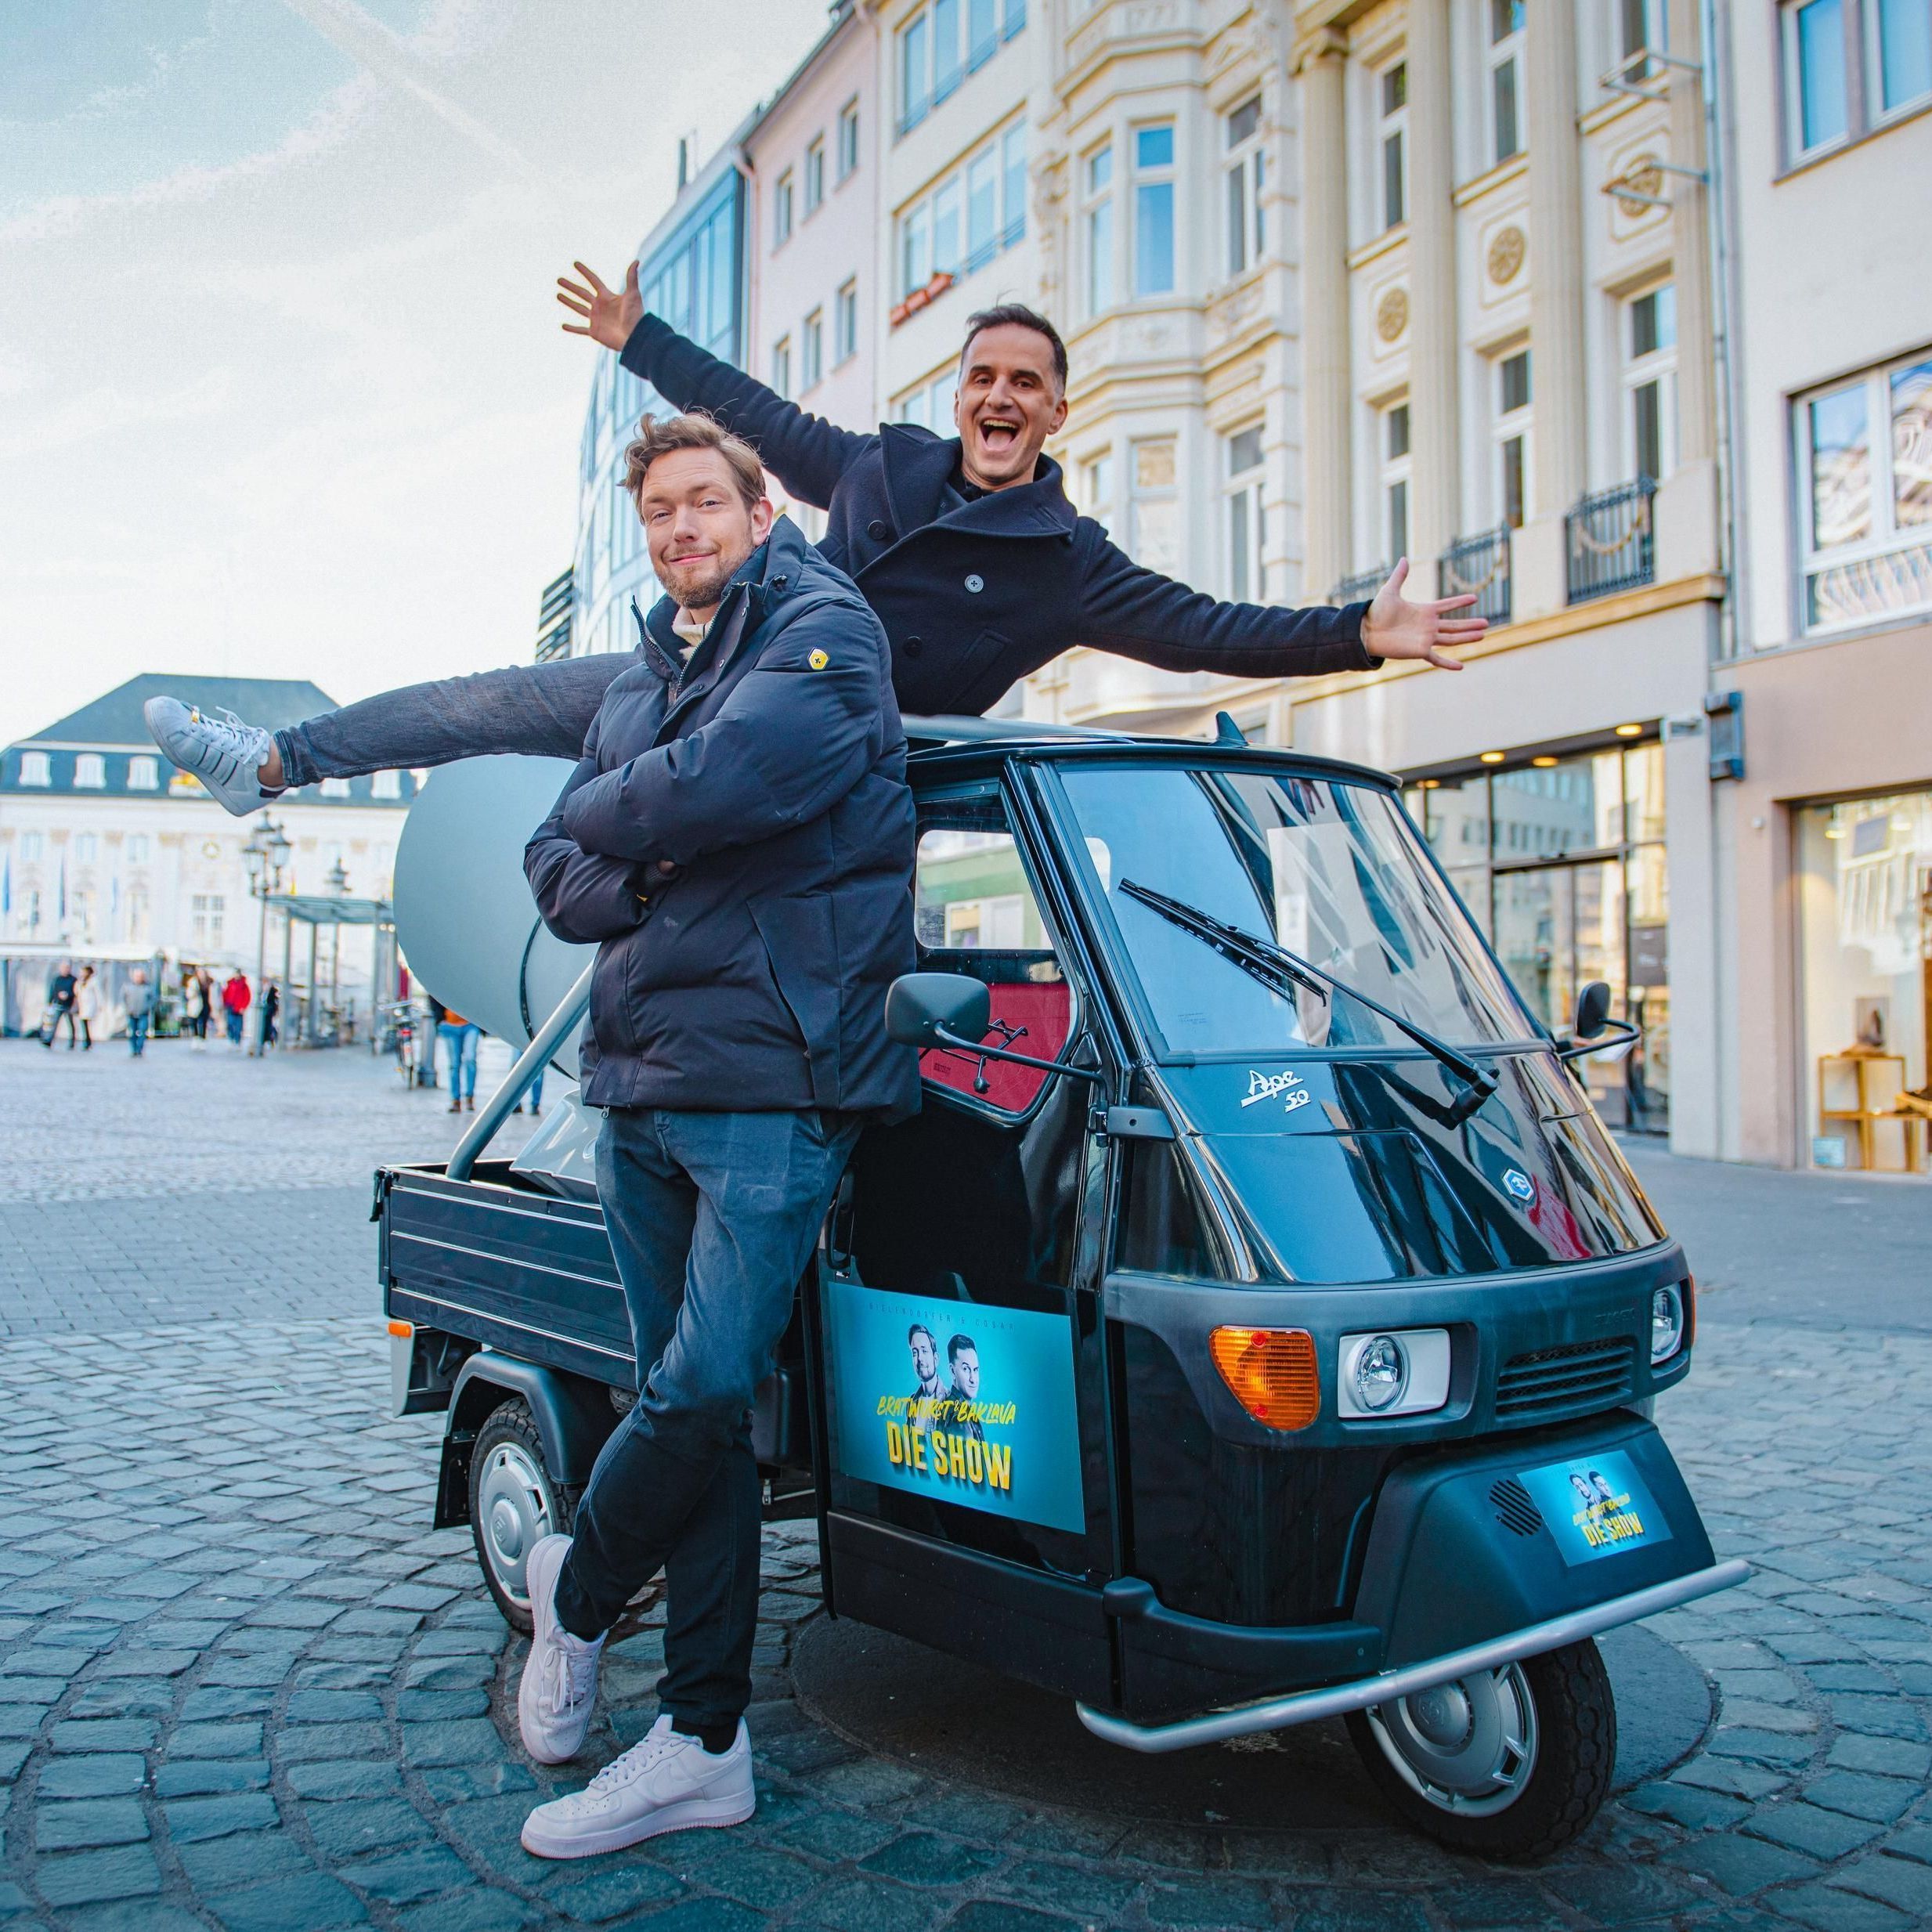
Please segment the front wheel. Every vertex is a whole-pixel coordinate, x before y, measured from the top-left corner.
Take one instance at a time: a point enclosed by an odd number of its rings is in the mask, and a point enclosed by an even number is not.
[[[540,1432],[525,1402],[513,1398],[500,1404],[489,1416],[475,1438],[468,1479],[471,1522],[475,1547],[488,1588],[507,1623],[525,1635],[533,1628],[525,1573],[529,1550],[544,1535],[571,1533],[578,1490],[555,1482],[546,1465]]]
[[[1347,1717],[1350,1735],[1374,1782],[1389,1804],[1412,1825],[1454,1850],[1498,1859],[1535,1859],[1551,1854],[1586,1830],[1607,1794],[1616,1756],[1616,1710],[1608,1676],[1594,1641],[1588,1639],[1543,1655],[1482,1672]]]

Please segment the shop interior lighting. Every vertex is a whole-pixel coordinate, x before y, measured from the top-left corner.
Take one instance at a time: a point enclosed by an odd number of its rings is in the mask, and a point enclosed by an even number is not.
[[[1539,768],[1550,768],[1558,765],[1559,760],[1555,756],[1545,754],[1535,757],[1531,760],[1532,765]]]
[[[1504,761],[1505,753],[1499,750],[1490,750],[1479,754],[1479,762],[1486,765],[1498,764]]]
[[[1634,738],[1642,735],[1643,727],[1638,723],[1625,723],[1615,727],[1615,735],[1622,738]]]

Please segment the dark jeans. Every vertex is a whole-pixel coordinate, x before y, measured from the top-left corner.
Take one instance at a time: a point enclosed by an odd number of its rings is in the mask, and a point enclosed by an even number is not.
[[[128,1018],[128,1035],[132,1056],[139,1057],[143,1055],[149,1028],[150,1016],[145,1013],[130,1013]]]
[[[760,1557],[760,1482],[751,1441],[749,1406],[790,1319],[793,1295],[860,1128],[854,1117],[827,1112],[714,1114],[624,1108],[608,1113],[598,1147],[598,1190],[627,1299],[640,1375],[640,1396],[601,1451],[576,1513],[573,1547],[557,1584],[556,1611],[565,1628],[587,1638],[605,1632],[661,1565],[667,1580],[665,1671],[658,1687],[662,1708],[693,1724],[735,1723],[749,1703]]]
[[[288,786],[303,785],[327,778],[359,776],[386,769],[434,766],[475,755],[517,753],[576,760],[609,684],[638,661],[634,652],[562,659],[408,686],[320,716],[275,734]]]

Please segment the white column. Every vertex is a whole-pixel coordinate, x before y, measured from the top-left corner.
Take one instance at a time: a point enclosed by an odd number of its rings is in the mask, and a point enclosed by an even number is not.
[[[1410,148],[1408,209],[1410,292],[1410,398],[1414,497],[1411,518],[1411,562],[1416,580],[1411,594],[1429,595],[1440,551],[1460,533],[1458,367],[1459,330],[1455,259],[1449,0],[1410,0],[1407,51]]]
[[[1707,229],[1708,197],[1705,184],[1681,174],[1668,177],[1667,191],[1672,202],[1673,263],[1677,322],[1677,370],[1680,459],[1685,464],[1709,460],[1715,453],[1713,309]],[[1705,124],[1700,74],[1673,67],[1669,73],[1670,158],[1674,164],[1692,172],[1706,168]],[[1671,57],[1695,64],[1701,60],[1701,9],[1697,0],[1669,0],[1669,38]]]
[[[1525,57],[1532,281],[1530,295],[1533,443],[1533,515],[1561,518],[1584,490],[1587,468],[1582,247],[1576,90],[1577,51],[1574,0],[1537,0],[1526,11]]]
[[[1303,237],[1300,266],[1302,323],[1302,351],[1303,601],[1325,598],[1352,566],[1350,537],[1352,389],[1347,261],[1347,178],[1344,87],[1346,42],[1342,34],[1325,29],[1301,49],[1297,70],[1302,85],[1299,121]]]

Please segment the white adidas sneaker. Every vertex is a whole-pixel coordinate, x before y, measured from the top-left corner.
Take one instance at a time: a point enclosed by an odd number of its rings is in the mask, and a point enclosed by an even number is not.
[[[525,1571],[535,1625],[532,1641],[519,1684],[518,1710],[521,1739],[532,1757],[545,1764],[568,1762],[580,1751],[594,1714],[598,1669],[604,1638],[583,1640],[563,1628],[556,1617],[554,1598],[557,1580],[572,1542],[569,1537],[554,1535],[540,1538],[531,1548]]]
[[[264,728],[245,724],[230,712],[221,710],[211,717],[172,698],[161,695],[146,702],[143,717],[154,742],[177,767],[199,778],[209,793],[233,815],[244,816],[280,796],[279,792],[265,790],[259,782],[259,767],[276,747],[273,735]]]
[[[756,1800],[749,1732],[742,1719],[730,1750],[714,1756],[697,1739],[673,1731],[669,1714],[659,1717],[646,1736],[598,1773],[583,1792],[539,1806],[526,1819],[520,1837],[524,1850],[538,1857],[562,1859],[591,1856],[621,1849],[658,1835],[686,1829],[724,1827],[742,1822],[754,1813]]]

